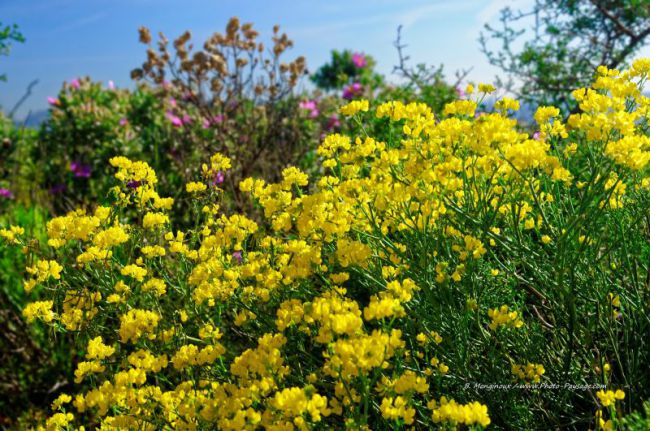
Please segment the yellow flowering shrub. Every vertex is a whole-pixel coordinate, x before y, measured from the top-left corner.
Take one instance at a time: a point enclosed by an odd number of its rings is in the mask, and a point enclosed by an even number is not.
[[[253,430],[482,428],[493,424],[522,430],[535,421],[528,410],[566,411],[566,406],[595,405],[585,392],[567,392],[562,401],[541,389],[518,393],[481,391],[476,383],[567,381],[586,384],[602,381],[593,364],[596,360],[619,361],[643,364],[649,354],[620,351],[617,340],[633,343],[644,334],[623,320],[641,321],[647,310],[642,285],[649,268],[631,263],[626,240],[637,246],[644,236],[628,236],[649,208],[648,101],[637,85],[649,76],[646,62],[614,75],[600,71],[592,88],[574,92],[583,110],[563,121],[554,107],[541,107],[534,116],[541,130],[536,138],[522,131],[508,113],[519,108],[515,100],[502,99],[495,112],[474,116],[478,104],[472,100],[452,102],[437,119],[425,104],[389,102],[371,108],[367,101],[354,101],[340,110],[360,122],[372,114],[391,129],[392,139],[383,143],[370,136],[329,135],[317,151],[323,159],[323,176],[311,180],[297,168],[286,168],[278,184],[250,178],[238,184],[264,216],[254,220],[245,214],[224,214],[204,182],[187,183],[185,191],[195,203],[194,225],[180,232],[168,214],[174,200],[156,194],[157,175],[147,164],[118,157],[110,160],[120,184],[113,189],[114,203],[91,212],[76,211],[49,221],[47,257],[34,258],[26,284],[42,298],[24,308],[26,320],[39,319],[57,329],[77,332],[84,355],[75,372],[76,390],[57,401],[44,429],[93,424],[105,429]],[[203,181],[232,166],[228,157],[218,154],[202,167]],[[607,384],[631,384],[646,371],[639,367],[609,374]],[[603,408],[623,399],[620,392],[598,392]],[[19,227],[0,233],[10,243],[25,244]],[[594,411],[581,411],[580,421],[593,420]],[[494,92],[494,87],[481,85],[480,93]],[[617,295],[616,313],[612,313],[612,294]]]

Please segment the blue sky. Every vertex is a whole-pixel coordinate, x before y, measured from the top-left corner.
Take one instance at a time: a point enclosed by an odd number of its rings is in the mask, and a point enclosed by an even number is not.
[[[448,75],[452,77],[455,70],[473,66],[469,79],[491,81],[497,71],[487,64],[477,42],[483,23],[497,18],[499,10],[506,5],[526,6],[531,0],[245,0],[0,0],[0,18],[3,24],[16,22],[27,39],[26,43],[15,45],[9,57],[0,57],[0,73],[8,74],[8,83],[0,83],[0,105],[7,110],[19,99],[30,81],[40,79],[33,95],[18,114],[19,119],[28,111],[46,108],[46,97],[57,94],[62,82],[80,76],[88,76],[99,81],[113,80],[118,87],[131,86],[129,71],[144,61],[145,48],[137,42],[137,28],[142,25],[149,27],[154,34],[162,30],[171,40],[187,29],[192,31],[195,40],[202,41],[215,31],[222,31],[230,16],[237,16],[244,22],[253,22],[263,37],[270,34],[273,25],[277,23],[296,43],[290,55],[305,55],[311,71],[328,60],[330,50],[347,48],[368,53],[377,59],[379,71],[388,74],[398,59],[393,44],[398,24],[404,25],[403,38],[413,63],[444,64]]]

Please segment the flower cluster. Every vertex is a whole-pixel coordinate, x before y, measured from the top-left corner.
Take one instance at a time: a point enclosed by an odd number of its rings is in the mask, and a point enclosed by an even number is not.
[[[580,94],[583,111],[563,123],[554,109],[543,107],[535,114],[541,130],[539,140],[529,138],[508,115],[518,104],[505,99],[495,112],[475,117],[476,101],[463,99],[447,106],[441,119],[422,103],[385,102],[372,111],[368,101],[354,100],[340,110],[345,116],[373,115],[390,126],[394,139],[385,143],[366,135],[354,138],[337,134],[326,137],[318,151],[324,172],[313,181],[297,167],[284,168],[277,183],[251,178],[239,182],[239,190],[251,199],[259,216],[223,212],[218,203],[222,190],[213,183],[219,174],[227,178],[233,161],[217,153],[201,169],[201,181],[184,185],[192,204],[194,225],[176,230],[169,212],[175,202],[156,193],[157,175],[148,164],[121,157],[110,159],[120,185],[113,188],[113,202],[90,213],[78,210],[48,222],[48,255],[29,267],[28,287],[42,286],[41,299],[24,308],[25,317],[77,332],[86,353],[74,372],[78,390],[68,410],[62,397],[45,426],[56,429],[89,419],[107,429],[148,429],[301,430],[317,428],[389,429],[409,425],[420,427],[485,427],[492,423],[491,409],[501,407],[491,396],[459,389],[479,373],[516,356],[524,365],[512,364],[512,375],[536,383],[558,363],[531,358],[531,350],[542,356],[545,344],[565,353],[576,347],[573,339],[543,331],[570,314],[576,332],[594,330],[583,321],[599,313],[575,313],[575,303],[585,297],[590,310],[608,306],[606,296],[587,283],[591,295],[574,296],[561,276],[582,278],[596,271],[571,272],[580,257],[595,251],[597,233],[609,231],[604,224],[584,223],[584,215],[571,213],[576,207],[613,217],[637,202],[650,184],[642,157],[646,144],[609,144],[642,134],[639,117],[649,108],[648,99],[628,84],[632,78],[647,77],[650,68],[636,64],[629,73],[601,73],[592,90]],[[548,238],[577,253],[565,261],[552,254]],[[624,396],[612,391],[597,394],[603,406],[610,406]],[[567,140],[587,135],[600,141],[585,148]],[[2,231],[2,238],[20,243],[22,232],[16,228]],[[609,114],[624,101],[635,108]],[[567,359],[583,362],[590,349]],[[483,94],[495,90],[481,85]],[[589,367],[574,365],[576,373]],[[617,205],[608,204],[615,193]]]

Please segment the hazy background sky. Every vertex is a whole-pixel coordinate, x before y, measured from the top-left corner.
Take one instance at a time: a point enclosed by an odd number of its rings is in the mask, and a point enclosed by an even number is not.
[[[142,25],[149,27],[155,35],[160,30],[172,39],[187,29],[192,31],[194,40],[202,42],[215,31],[223,31],[230,16],[237,16],[244,22],[253,22],[264,40],[277,22],[295,43],[287,58],[304,54],[310,70],[314,70],[328,60],[331,49],[348,49],[370,53],[377,61],[379,71],[388,75],[397,61],[397,53],[393,45],[398,25],[403,24],[403,39],[412,63],[443,64],[450,80],[457,69],[474,67],[469,79],[491,82],[498,71],[487,64],[477,40],[484,23],[498,19],[499,10],[507,5],[525,8],[532,0],[214,0],[0,0],[0,19],[3,24],[16,23],[26,38],[26,44],[15,44],[9,57],[0,57],[0,73],[7,73],[8,82],[0,84],[0,105],[6,110],[10,109],[24,92],[29,82],[40,79],[32,96],[17,115],[20,119],[30,110],[46,109],[46,97],[57,94],[62,82],[80,76],[88,76],[98,81],[113,80],[118,87],[131,86],[130,70],[140,65],[145,57],[145,47],[138,43],[137,28]]]

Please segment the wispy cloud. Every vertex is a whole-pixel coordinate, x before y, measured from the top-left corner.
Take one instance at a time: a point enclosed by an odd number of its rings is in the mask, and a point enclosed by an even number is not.
[[[392,17],[394,22],[401,25],[406,29],[426,19],[431,18],[432,15],[441,15],[455,13],[466,12],[472,10],[476,7],[476,2],[471,0],[465,1],[453,1],[446,0],[431,4],[421,6],[404,11]]]
[[[103,11],[88,16],[82,17],[72,21],[65,23],[62,25],[54,28],[51,33],[59,33],[66,32],[77,29],[85,27],[91,24],[105,19],[108,15],[108,11]]]
[[[476,16],[478,22],[482,24],[492,21],[498,17],[501,10],[507,7],[517,10],[529,10],[534,4],[536,0],[492,0],[483,8],[479,12]]]
[[[373,14],[364,14],[353,19],[343,20],[338,19],[316,25],[289,28],[292,36],[298,38],[321,37],[333,34],[350,29],[360,30],[359,29],[373,25],[383,24],[387,27],[393,28],[401,25],[406,29],[436,14],[442,15],[444,14],[465,12],[470,10],[476,6],[476,1],[471,0],[459,1],[440,0],[431,4],[420,5],[403,9],[398,11],[383,11]]]

